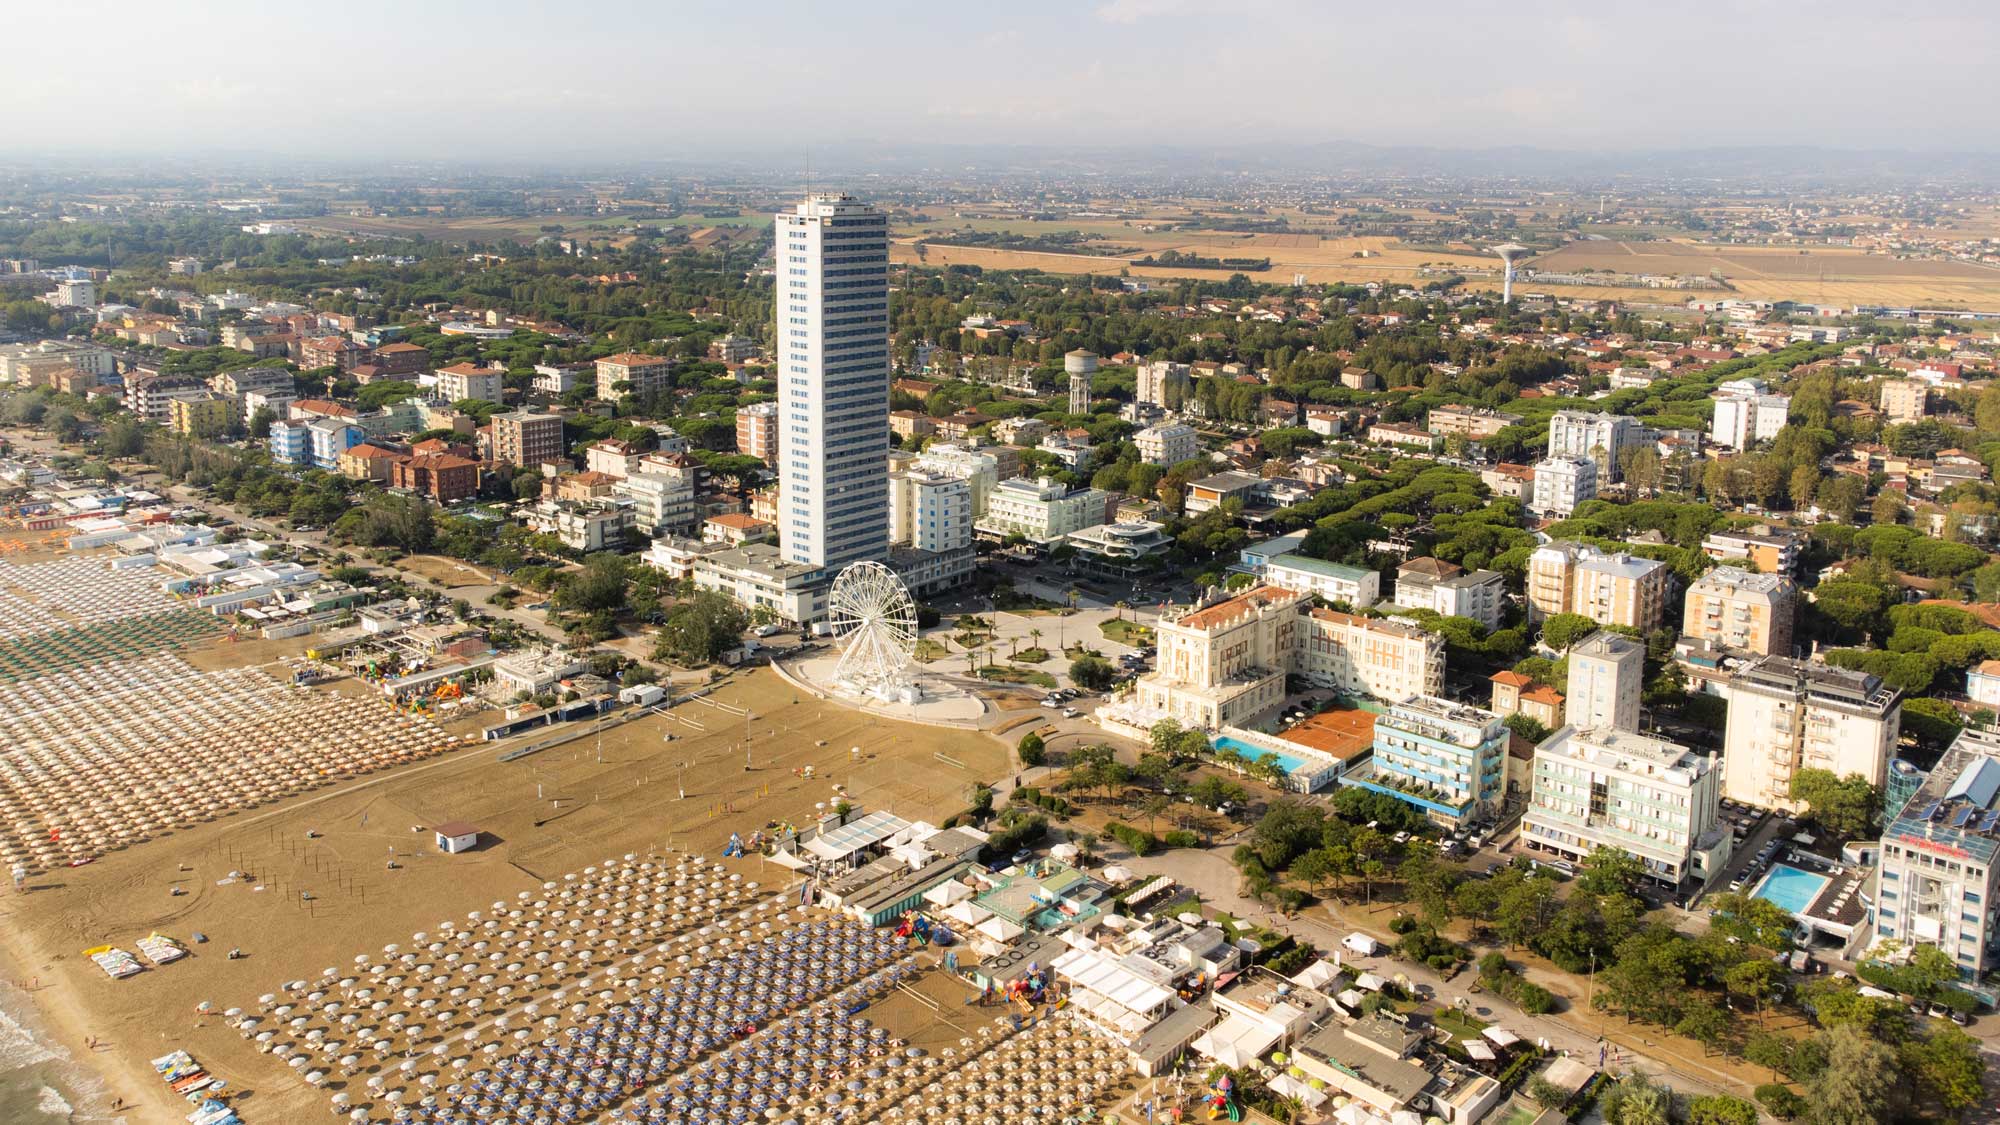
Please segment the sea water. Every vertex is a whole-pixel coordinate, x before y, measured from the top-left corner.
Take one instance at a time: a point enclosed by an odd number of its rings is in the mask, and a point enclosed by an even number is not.
[[[101,1080],[46,1032],[27,994],[8,983],[0,982],[0,1121],[12,1125],[48,1125],[71,1122],[113,1122],[126,1120],[105,1110],[110,1099]]]

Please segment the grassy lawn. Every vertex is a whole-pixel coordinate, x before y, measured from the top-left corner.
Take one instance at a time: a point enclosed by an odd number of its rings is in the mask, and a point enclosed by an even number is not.
[[[1030,684],[1054,690],[1058,685],[1054,677],[1042,672],[994,665],[989,665],[979,669],[981,678],[996,682],[1020,684]]]
[[[913,656],[916,661],[926,663],[941,659],[949,655],[949,650],[943,645],[936,641],[929,638],[920,638],[915,645]]]
[[[1451,1008],[1441,1008],[1433,1018],[1435,1023],[1448,1031],[1457,1039],[1477,1039],[1487,1026],[1485,1022]]]
[[[1049,654],[1046,649],[1039,647],[1031,647],[1020,651],[1010,657],[1010,661],[1017,663],[1030,664],[1040,664],[1049,659]]]
[[[1154,632],[1151,628],[1127,619],[1116,618],[1102,623],[1100,627],[1102,634],[1107,640],[1130,647],[1143,647],[1153,644]]]

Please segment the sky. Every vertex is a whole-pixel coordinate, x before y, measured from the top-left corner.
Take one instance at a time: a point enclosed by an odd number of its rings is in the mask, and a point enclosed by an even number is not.
[[[1690,3],[1280,0],[1012,0],[904,2],[533,0],[355,0],[334,4],[103,0],[88,7],[8,3],[9,64],[0,68],[0,160],[56,152],[265,153],[351,159],[545,156],[674,161],[725,153],[785,160],[812,147],[991,144],[1127,149],[1342,142],[1452,148],[1521,146],[1593,152],[1768,145],[1995,151],[2000,2],[1948,0]]]

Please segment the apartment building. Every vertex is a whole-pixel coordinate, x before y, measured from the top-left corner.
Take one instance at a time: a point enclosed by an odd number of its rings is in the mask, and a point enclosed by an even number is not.
[[[1136,682],[1139,706],[1192,727],[1208,729],[1243,725],[1281,705],[1285,696],[1285,678],[1294,661],[1301,620],[1298,608],[1308,601],[1305,594],[1273,586],[1259,586],[1228,600],[1163,616],[1156,625],[1157,655],[1155,671]]]
[[[595,360],[596,377],[595,398],[613,403],[625,397],[649,395],[670,388],[672,384],[672,363],[670,358],[627,352]]]
[[[1500,717],[1489,711],[1424,694],[1394,704],[1377,716],[1371,763],[1342,775],[1338,783],[1386,794],[1420,809],[1437,822],[1450,826],[1491,816],[1504,795],[1505,760],[1509,732]]]
[[[1515,714],[1525,715],[1551,731],[1561,727],[1565,720],[1565,696],[1546,685],[1538,684],[1528,676],[1509,670],[1502,670],[1488,678],[1491,685],[1489,709],[1504,719]]]
[[[1164,423],[1147,427],[1135,433],[1132,438],[1142,462],[1160,466],[1170,466],[1197,457],[1200,452],[1199,437],[1194,428],[1183,423]]]
[[[1550,460],[1566,458],[1588,458],[1596,462],[1599,480],[1609,484],[1622,480],[1619,455],[1626,447],[1642,444],[1649,439],[1649,432],[1633,417],[1573,410],[1558,411],[1551,419],[1547,455]]]
[[[204,387],[202,379],[194,374],[166,374],[156,371],[141,371],[128,373],[125,379],[124,405],[127,410],[143,420],[158,423],[167,422],[170,400],[184,394],[203,392]]]
[[[527,521],[531,530],[555,535],[569,548],[586,553],[624,546],[625,531],[636,526],[636,514],[630,502],[604,499],[589,501],[543,500],[528,513]]]
[[[1712,532],[1700,544],[1705,555],[1719,562],[1745,562],[1760,573],[1794,575],[1805,542],[1805,533],[1790,529],[1759,525],[1747,528]]]
[[[1599,847],[1617,848],[1639,859],[1655,879],[1674,887],[1689,879],[1704,880],[1720,871],[1730,857],[1731,833],[1719,820],[1720,767],[1713,757],[1700,755],[1676,743],[1623,730],[1566,725],[1537,746],[1534,753],[1529,800],[1521,835],[1530,848],[1582,860]]]
[[[1456,404],[1436,407],[1430,411],[1426,421],[1427,431],[1436,436],[1459,435],[1475,440],[1491,437],[1507,427],[1522,421],[1522,416],[1481,408]]]
[[[378,377],[396,379],[416,375],[429,367],[432,361],[427,348],[399,340],[382,345],[375,349],[372,358],[373,365],[378,368]]]
[[[1037,547],[1052,547],[1070,533],[1105,522],[1107,495],[1095,488],[1071,488],[1045,477],[1035,480],[1016,478],[1000,482],[988,495],[985,514],[975,522],[975,532],[999,541],[1018,534]]]
[[[1357,609],[1368,608],[1380,600],[1380,574],[1373,569],[1332,562],[1294,553],[1272,556],[1264,563],[1263,578],[1270,584],[1318,596],[1330,603],[1343,603]]]
[[[1543,460],[1534,467],[1533,499],[1529,507],[1536,513],[1545,517],[1563,518],[1572,515],[1580,505],[1597,498],[1598,467],[1596,462],[1588,457],[1561,457]]]
[[[349,371],[365,362],[369,355],[368,350],[347,337],[335,335],[303,339],[299,346],[299,366],[304,370],[331,368],[341,372]]]
[[[1558,540],[1539,547],[1530,557],[1526,582],[1530,620],[1539,620],[1561,612],[1585,615],[1601,625],[1617,625],[1648,631],[1658,627],[1664,616],[1670,571],[1665,563],[1621,553],[1606,553],[1590,545]]]
[[[1926,414],[1930,389],[1925,383],[1916,380],[1900,379],[1883,381],[1879,385],[1879,406],[1886,420],[1893,423],[1909,423],[1922,420]]]
[[[632,442],[618,439],[602,439],[587,446],[584,451],[586,471],[601,473],[614,478],[624,479],[636,472],[643,455],[641,450]]]
[[[1640,725],[1644,673],[1645,645],[1630,637],[1607,631],[1598,631],[1571,647],[1567,655],[1568,671],[1566,706],[1568,723],[1582,729],[1637,731]]]
[[[1187,364],[1162,361],[1139,365],[1136,371],[1135,401],[1169,410],[1178,410],[1184,401],[1191,386],[1192,370]]]
[[[2000,731],[1970,726],[1961,731],[1900,812],[1892,812],[1881,841],[1879,865],[1874,877],[1874,943],[1895,941],[1906,947],[1932,944],[1955,960],[1964,979],[1977,980],[2000,967]]]
[[[1788,420],[1790,396],[1770,393],[1763,381],[1751,379],[1726,382],[1718,386],[1712,397],[1714,406],[1709,433],[1710,443],[1738,450],[1744,450],[1759,442],[1772,441]]]
[[[1399,701],[1417,695],[1435,695],[1442,691],[1445,665],[1444,638],[1407,621],[1390,618],[1368,618],[1326,609],[1311,609],[1301,614],[1292,671],[1318,684],[1387,701]]]
[[[779,408],[776,400],[737,408],[735,418],[736,446],[739,453],[764,461],[767,466],[776,467],[779,446],[778,423]]]
[[[178,395],[168,400],[167,420],[169,428],[179,434],[211,437],[224,433],[236,422],[236,410],[234,400],[213,391],[197,391]]]
[[[612,495],[631,504],[634,514],[634,526],[643,534],[650,537],[687,534],[697,525],[699,513],[696,498],[696,465],[681,454],[655,454],[640,458],[637,470],[611,486]]]
[[[559,416],[525,411],[513,411],[491,415],[491,459],[518,467],[528,467],[565,459],[565,444],[563,436],[563,421]]]
[[[1859,775],[1874,785],[1883,785],[1900,730],[1901,693],[1874,675],[1772,655],[1741,668],[1729,682],[1724,761],[1724,796],[1743,803],[1790,812],[1804,808],[1789,795],[1792,778],[1801,768],[1827,769],[1838,776]]]
[[[476,497],[480,483],[480,462],[451,453],[423,453],[393,460],[390,465],[389,486],[431,498],[442,505]]]
[[[1791,579],[1783,574],[1757,572],[1734,566],[1718,566],[1696,581],[1687,591],[1682,628],[1684,635],[1761,655],[1790,655],[1797,590]]]
[[[1011,472],[1004,471],[994,449],[984,448],[975,449],[948,443],[930,445],[915,459],[914,467],[925,471],[941,473],[966,480],[970,489],[972,512],[975,520],[986,515],[989,497],[1001,479],[1013,476]]]
[[[116,358],[108,349],[92,344],[67,340],[44,340],[31,343],[0,346],[0,382],[27,383],[21,376],[20,366],[39,360],[57,359],[71,369],[103,379],[116,374]]]
[[[796,626],[823,620],[827,614],[827,595],[830,584],[824,580],[823,567],[786,560],[778,548],[766,543],[752,543],[703,555],[693,561],[693,579],[698,589],[716,592],[749,609],[765,608],[780,621]]]
[[[957,552],[970,548],[973,540],[973,518],[971,512],[971,487],[967,480],[943,473],[914,470],[890,474],[890,541],[892,545],[907,546],[933,553]]]
[[[470,399],[498,403],[503,401],[504,370],[483,367],[469,362],[463,362],[436,370],[436,391],[438,396],[449,403]]]

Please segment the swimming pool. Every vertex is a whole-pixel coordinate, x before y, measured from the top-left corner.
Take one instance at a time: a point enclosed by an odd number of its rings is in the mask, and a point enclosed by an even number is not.
[[[1307,764],[1305,759],[1281,751],[1247,743],[1229,736],[1218,736],[1213,741],[1213,746],[1218,749],[1231,749],[1242,755],[1249,761],[1254,762],[1260,760],[1267,755],[1275,756],[1288,772],[1295,772]]]
[[[1776,864],[1753,892],[1753,896],[1773,903],[1795,916],[1802,915],[1825,886],[1830,882],[1830,878],[1784,864]]]

